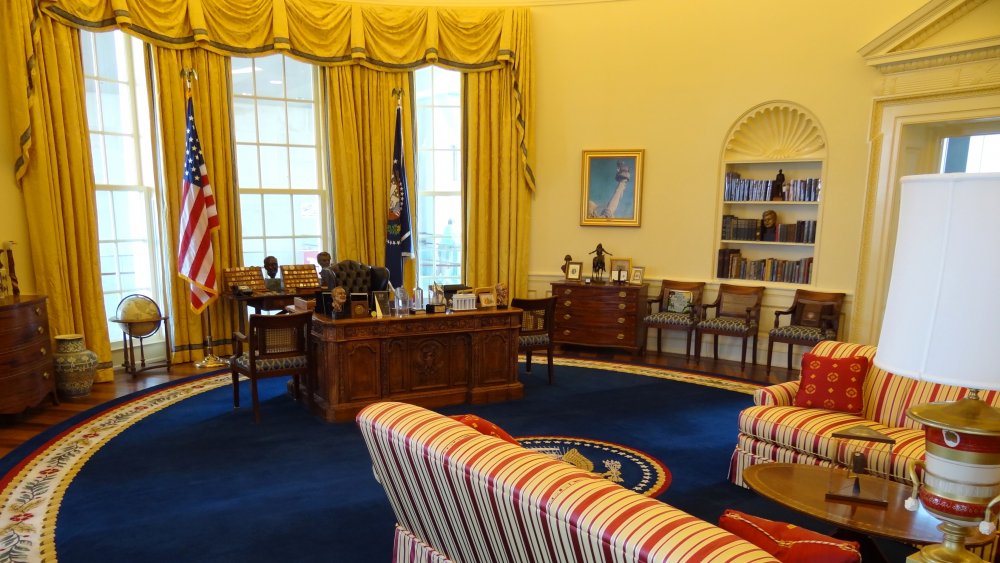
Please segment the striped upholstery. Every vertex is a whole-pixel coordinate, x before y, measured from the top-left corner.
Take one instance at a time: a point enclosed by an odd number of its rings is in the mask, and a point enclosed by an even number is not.
[[[777,561],[767,553],[717,527],[670,506],[635,493],[555,459],[482,434],[447,417],[413,405],[381,401],[367,407],[358,414],[357,422],[372,458],[375,476],[383,486],[398,520],[394,561],[486,563],[490,562],[719,561]]]

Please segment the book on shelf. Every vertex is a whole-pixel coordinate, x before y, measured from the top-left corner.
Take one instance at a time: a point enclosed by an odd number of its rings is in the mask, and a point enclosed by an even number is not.
[[[724,201],[771,201],[771,179],[756,179],[742,178],[739,172],[731,171],[724,174]],[[817,178],[787,180],[782,187],[782,196],[784,201],[801,202],[815,202],[819,200],[821,188],[821,180]]]
[[[717,264],[717,277],[722,278],[751,280],[803,284],[811,284],[812,256],[796,260],[789,260],[774,258],[750,259],[744,258],[738,249],[720,249]]]

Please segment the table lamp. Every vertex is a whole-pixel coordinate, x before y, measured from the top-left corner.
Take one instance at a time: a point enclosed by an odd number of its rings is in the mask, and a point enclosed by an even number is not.
[[[925,426],[926,451],[921,482],[914,482],[914,494],[929,512],[942,521],[943,543],[926,546],[906,561],[980,561],[964,547],[966,534],[977,525],[987,534],[995,530],[993,509],[1000,499],[1000,410],[979,399],[980,390],[1000,390],[1000,354],[996,329],[1000,314],[1000,230],[996,224],[1000,211],[1000,173],[962,173],[903,177],[894,261],[875,364],[892,373],[925,381],[969,388],[968,396],[959,400],[924,404],[908,408],[907,415]],[[907,508],[917,509],[913,498]]]

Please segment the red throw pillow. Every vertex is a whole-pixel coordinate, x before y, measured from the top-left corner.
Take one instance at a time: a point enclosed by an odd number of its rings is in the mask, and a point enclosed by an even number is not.
[[[502,429],[495,424],[482,418],[472,414],[463,414],[461,415],[452,415],[450,418],[467,425],[483,434],[495,437],[520,446],[518,441]]]
[[[803,353],[800,383],[794,402],[795,406],[804,407],[820,408],[856,414],[863,410],[863,383],[868,370],[868,358],[861,356],[846,358],[833,358]]]
[[[787,523],[773,521],[739,512],[735,510],[727,509],[720,518],[718,526],[750,542],[772,555],[780,561],[788,563],[813,563],[821,561],[825,563],[859,563],[861,559],[859,542],[841,540]]]

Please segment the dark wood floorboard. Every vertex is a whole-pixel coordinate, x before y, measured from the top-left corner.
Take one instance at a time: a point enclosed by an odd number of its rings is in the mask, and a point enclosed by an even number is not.
[[[114,381],[95,384],[90,394],[85,397],[63,399],[59,405],[52,405],[48,399],[18,415],[0,415],[0,456],[4,456],[18,446],[52,426],[66,420],[76,414],[119,397],[172,380],[183,378],[206,371],[189,363],[172,366],[169,374],[164,367],[141,373],[133,378],[120,369],[116,370]],[[702,373],[768,384],[784,382],[797,376],[798,371],[790,371],[783,368],[773,368],[769,377],[764,365],[749,365],[741,372],[739,362],[702,357],[700,364],[687,359],[682,355],[665,353],[658,355],[653,351],[637,357],[627,352],[579,347],[563,347],[556,355],[615,362],[645,364],[684,371]],[[539,364],[539,356],[534,356],[533,365]],[[544,364],[544,354],[540,358]]]

